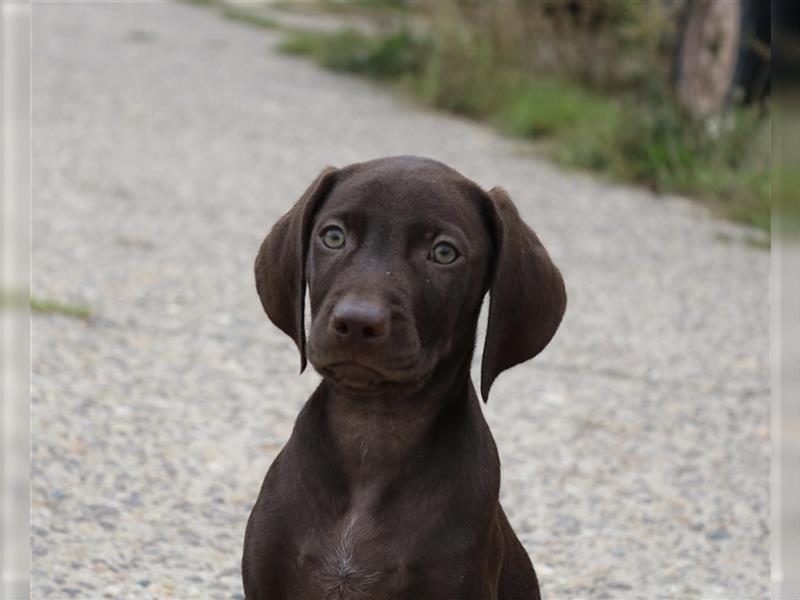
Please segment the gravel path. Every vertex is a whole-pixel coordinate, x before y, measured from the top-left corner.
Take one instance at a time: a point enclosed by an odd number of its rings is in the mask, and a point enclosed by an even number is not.
[[[422,109],[364,81],[337,76],[272,51],[278,36],[225,20],[210,11],[182,4],[74,4],[34,6],[34,295],[89,306],[95,314],[89,322],[59,315],[36,315],[33,322],[33,598],[241,598],[239,562],[245,522],[265,471],[290,432],[296,414],[318,379],[312,372],[298,377],[293,343],[268,323],[257,300],[250,266],[262,237],[323,166],[400,153],[428,155],[449,163],[485,186],[504,184],[564,272],[570,300],[564,324],[549,348],[536,360],[499,377],[486,410],[504,465],[502,496],[510,519],[535,562],[546,598],[765,598],[768,593],[768,254],[739,241],[749,232],[713,219],[694,204],[567,173],[534,158],[529,148],[473,123]]]

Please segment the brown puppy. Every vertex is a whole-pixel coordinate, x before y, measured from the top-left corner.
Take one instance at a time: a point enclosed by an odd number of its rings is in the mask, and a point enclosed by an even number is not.
[[[257,290],[269,318],[296,342],[304,369],[307,357],[324,378],[299,415],[291,437],[270,468],[247,525],[242,566],[246,600],[538,600],[538,583],[528,555],[512,530],[499,503],[500,468],[495,443],[482,414],[469,369],[475,345],[477,322],[483,297],[490,290],[489,320],[481,373],[481,390],[484,401],[497,374],[538,354],[554,335],[566,306],[563,280],[533,231],[523,223],[504,189],[485,191],[450,168],[431,159],[394,157],[323,171],[294,207],[276,224],[262,245],[255,264]],[[303,326],[305,286],[309,287],[312,321],[308,345]]]

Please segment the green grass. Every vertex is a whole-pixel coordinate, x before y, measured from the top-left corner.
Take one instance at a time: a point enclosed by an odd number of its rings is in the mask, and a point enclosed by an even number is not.
[[[648,186],[656,191],[686,194],[710,205],[721,216],[768,231],[770,226],[770,194],[768,121],[751,110],[739,110],[711,136],[706,124],[694,121],[677,108],[661,77],[652,76],[657,83],[615,94],[591,90],[580,83],[557,77],[536,77],[513,63],[503,62],[481,38],[457,32],[434,39],[420,38],[403,29],[372,36],[349,30],[333,33],[290,31],[280,47],[286,53],[307,56],[326,68],[394,83],[429,105],[492,123],[506,134],[538,140],[542,151],[561,164]]]
[[[379,20],[406,16],[414,12],[419,6],[420,0],[318,0],[295,2],[284,0],[269,0],[269,8],[297,14],[305,12],[318,13],[344,17],[355,16]]]
[[[264,29],[277,29],[281,27],[276,21],[262,14],[260,11],[267,3],[263,3],[263,7],[259,2],[253,2],[247,7],[230,5],[221,0],[179,0],[185,3],[200,6],[209,7],[216,10],[225,18],[253,27]]]
[[[764,250],[769,250],[771,247],[771,239],[762,235],[748,235],[741,237],[735,237],[723,232],[718,232],[714,237],[719,241],[727,243],[741,243],[756,248]]]
[[[46,314],[54,314],[66,316],[88,321],[92,315],[91,310],[85,306],[65,303],[53,300],[34,298],[36,297],[30,297],[30,308],[33,313]]]
[[[254,27],[264,29],[275,29],[279,28],[279,24],[274,20],[259,13],[253,10],[231,6],[222,6],[221,11],[222,17]]]
[[[405,13],[410,11],[413,7],[415,0],[340,0],[332,2],[319,2],[315,4],[317,8],[333,13],[351,13],[364,14],[365,11],[390,12],[396,12]]]
[[[549,79],[523,80],[507,93],[497,108],[493,117],[502,129],[512,134],[531,138],[562,137],[571,132],[582,130],[592,130],[599,134],[616,124],[619,118],[618,106],[612,101],[599,95],[588,92],[569,82]]]
[[[308,56],[323,66],[334,71],[353,73],[376,79],[395,79],[409,73],[413,73],[420,69],[426,52],[425,43],[417,40],[409,33],[403,30],[378,37],[371,37],[354,30],[348,29],[335,33],[323,33],[303,31],[294,31],[280,44],[279,49],[288,54]]]
[[[53,314],[71,317],[87,321],[91,318],[92,314],[91,310],[87,307],[83,305],[71,304],[49,299],[45,299],[29,296],[24,291],[16,290],[2,290],[0,293],[0,309],[4,310],[17,310],[23,308],[27,305],[32,313],[45,314]]]

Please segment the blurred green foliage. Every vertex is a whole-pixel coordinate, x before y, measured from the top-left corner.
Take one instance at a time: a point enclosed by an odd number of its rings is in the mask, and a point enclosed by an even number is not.
[[[54,300],[38,298],[29,295],[26,291],[16,290],[0,289],[0,311],[7,311],[19,310],[28,307],[31,313],[62,315],[88,321],[92,315],[91,309],[85,306],[66,303]]]
[[[507,133],[537,140],[543,152],[561,163],[645,185],[660,191],[683,193],[706,201],[724,216],[765,229],[770,229],[769,122],[761,108],[739,109],[703,121],[682,112],[670,91],[670,58],[675,39],[676,20],[663,3],[646,0],[521,0],[498,2],[432,0],[416,3],[390,2],[410,10],[391,12],[391,25],[384,18],[371,36],[352,30],[330,33],[291,31],[281,47],[287,52],[309,56],[325,67],[391,82],[432,106],[488,121]],[[358,9],[360,3],[338,1],[335,5]]]
[[[259,13],[236,6],[229,6],[223,4],[220,8],[222,14],[225,18],[243,23],[253,27],[268,29],[278,28],[277,22],[270,18],[266,17]],[[200,0],[212,4],[218,0]],[[189,0],[193,2],[198,0]]]
[[[393,79],[408,73],[418,72],[423,68],[424,58],[427,54],[427,43],[413,37],[405,30],[394,32],[378,37],[367,36],[355,30],[347,29],[333,34],[322,34],[302,31],[296,32],[283,42],[279,48],[286,53],[312,56],[320,64],[332,70],[354,73],[378,79]]]

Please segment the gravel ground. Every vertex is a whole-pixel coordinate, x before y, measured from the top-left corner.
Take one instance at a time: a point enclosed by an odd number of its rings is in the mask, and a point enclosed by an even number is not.
[[[88,321],[57,315],[35,315],[33,323],[33,598],[241,598],[239,563],[245,523],[265,471],[290,432],[295,416],[318,379],[312,372],[297,377],[298,358],[290,340],[269,324],[257,300],[250,267],[261,238],[323,166],[400,153],[427,155],[449,163],[485,186],[504,184],[564,272],[570,301],[563,327],[542,356],[499,377],[486,410],[504,464],[502,497],[510,519],[533,558],[546,598],[765,598],[769,593],[768,254],[741,241],[750,232],[714,219],[690,202],[566,173],[533,157],[531,149],[478,125],[423,109],[363,81],[337,76],[273,51],[278,35],[230,22],[203,8],[173,4],[67,4],[34,7],[34,295],[89,306],[95,315]]]

